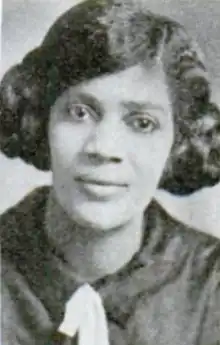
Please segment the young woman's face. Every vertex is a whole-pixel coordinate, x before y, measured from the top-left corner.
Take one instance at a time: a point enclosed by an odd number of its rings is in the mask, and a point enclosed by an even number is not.
[[[79,224],[92,227],[100,231],[106,231],[124,224],[140,216],[153,198],[172,146],[173,140],[173,121],[167,86],[161,69],[155,67],[148,71],[140,66],[135,66],[124,71],[91,80],[76,87],[71,87],[58,98],[51,110],[49,130],[49,138],[51,153],[53,177],[53,183],[58,201],[69,216]]]

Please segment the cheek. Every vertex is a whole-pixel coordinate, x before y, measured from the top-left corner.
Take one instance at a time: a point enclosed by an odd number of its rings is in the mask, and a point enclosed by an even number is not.
[[[138,145],[132,148],[130,161],[131,161],[133,171],[138,185],[145,185],[154,188],[158,183],[160,179],[164,169],[171,150],[173,139],[172,132],[168,132],[169,135],[157,135],[148,138]]]
[[[165,164],[163,158],[159,157],[159,155],[154,155],[151,151],[145,150],[145,156],[139,157],[139,154],[136,159],[135,170],[136,178],[137,182],[140,187],[140,188],[144,186],[152,187],[152,189],[154,189],[159,180],[163,170]]]
[[[49,136],[50,142],[50,147],[52,159],[52,164],[60,165],[66,167],[72,166],[73,162],[76,158],[80,152],[82,152],[87,136],[87,131],[79,126],[78,128],[75,128],[68,123],[64,123],[53,126],[50,130]]]

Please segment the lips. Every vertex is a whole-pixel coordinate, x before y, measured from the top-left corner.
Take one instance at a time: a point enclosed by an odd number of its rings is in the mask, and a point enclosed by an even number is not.
[[[96,178],[82,177],[80,176],[75,179],[78,181],[78,182],[94,184],[94,185],[107,186],[117,186],[126,187],[127,185],[126,183],[122,183],[108,180],[100,179],[101,178]]]
[[[123,191],[128,187],[128,184],[121,182],[104,179],[97,178],[85,176],[78,176],[78,177],[74,179],[77,181],[82,188],[84,192],[85,192],[91,197],[101,199],[108,199],[119,194]]]

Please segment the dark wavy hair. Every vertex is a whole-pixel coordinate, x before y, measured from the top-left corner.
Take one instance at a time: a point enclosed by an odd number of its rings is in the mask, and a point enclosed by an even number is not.
[[[3,153],[10,157],[18,157],[42,170],[50,170],[50,154],[47,129],[50,109],[57,97],[69,86],[102,75],[122,70],[139,63],[146,67],[160,61],[167,78],[167,82],[170,88],[173,107],[173,115],[175,126],[175,138],[172,151],[159,186],[175,194],[183,195],[191,193],[202,187],[215,185],[220,179],[220,109],[210,101],[210,84],[202,53],[180,24],[168,18],[152,13],[145,8],[144,2],[130,0],[105,2],[88,0],[72,8],[58,19],[52,26],[39,47],[35,49],[25,56],[22,62],[9,70],[3,78],[0,88],[0,147]]]

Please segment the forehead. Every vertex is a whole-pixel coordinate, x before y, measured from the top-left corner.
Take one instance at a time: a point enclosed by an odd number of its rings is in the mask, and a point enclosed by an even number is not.
[[[160,66],[155,66],[149,69],[147,69],[140,65],[136,65],[125,70],[100,77],[92,79],[77,86],[71,87],[68,89],[67,93],[70,98],[81,93],[90,95],[98,100],[98,101],[110,106],[112,104],[134,101],[132,102],[140,103],[149,102],[157,104],[166,108],[170,108],[170,101],[169,92],[164,73]]]

